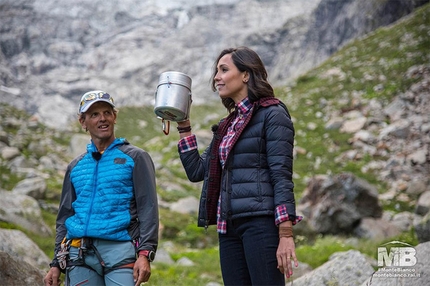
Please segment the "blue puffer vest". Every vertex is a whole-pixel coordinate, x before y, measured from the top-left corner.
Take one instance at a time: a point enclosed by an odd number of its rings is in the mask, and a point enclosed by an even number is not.
[[[72,204],[75,214],[67,219],[65,223],[67,228],[67,239],[74,238],[88,237],[118,241],[124,241],[131,240],[127,230],[130,223],[130,206],[133,195],[133,186],[132,175],[134,166],[134,162],[131,157],[119,150],[118,147],[126,143],[124,138],[117,138],[105,151],[101,156],[97,151],[96,147],[93,143],[87,144],[87,152],[75,166],[70,174],[70,179],[74,187],[77,199]],[[97,153],[99,157],[92,155]]]

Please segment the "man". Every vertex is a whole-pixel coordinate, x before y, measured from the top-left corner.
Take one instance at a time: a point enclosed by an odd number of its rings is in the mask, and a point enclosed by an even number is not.
[[[55,257],[50,265],[51,267],[44,280],[45,285],[59,285],[61,272],[65,273],[65,285],[139,285],[143,282],[147,282],[151,274],[150,263],[154,258],[158,243],[158,231],[159,223],[154,164],[148,153],[132,145],[123,138],[116,138],[114,132],[117,115],[113,98],[107,93],[99,90],[87,92],[82,96],[79,108],[79,121],[83,129],[90,133],[91,141],[87,146],[87,151],[76,158],[69,165],[65,175],[56,226]]]

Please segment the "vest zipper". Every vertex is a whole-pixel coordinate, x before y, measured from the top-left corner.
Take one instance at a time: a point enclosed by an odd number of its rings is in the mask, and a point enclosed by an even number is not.
[[[99,161],[96,161],[96,165],[94,173],[95,174],[93,182],[93,187],[91,201],[90,207],[87,218],[85,226],[84,237],[88,236],[87,235],[88,230],[89,222],[92,212],[92,208],[94,201],[95,196],[97,188],[98,175],[98,171]]]

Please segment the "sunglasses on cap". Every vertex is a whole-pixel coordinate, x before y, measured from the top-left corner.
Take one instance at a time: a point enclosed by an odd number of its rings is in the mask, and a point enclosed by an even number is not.
[[[101,92],[94,92],[87,94],[83,97],[81,101],[80,106],[82,106],[86,103],[90,101],[94,100],[98,98],[100,99],[104,99],[108,100],[112,103],[114,103],[114,99],[107,93]]]
[[[98,101],[102,101],[106,102],[110,104],[114,107],[114,99],[108,93],[101,91],[92,91],[94,92],[89,92],[83,95],[81,99],[79,110],[81,113],[86,111],[92,104]]]

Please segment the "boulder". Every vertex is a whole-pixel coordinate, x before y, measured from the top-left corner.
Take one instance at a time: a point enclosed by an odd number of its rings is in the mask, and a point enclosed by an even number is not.
[[[402,267],[384,267],[379,269],[360,286],[391,286],[396,285],[403,286],[419,286],[430,285],[430,242],[420,244],[415,247],[416,253],[415,257],[417,262],[414,266]]]
[[[48,266],[51,261],[43,251],[26,235],[22,232],[18,230],[0,229],[0,251],[6,252],[15,259],[21,260],[39,269],[48,270]],[[54,241],[52,241],[52,247],[54,247]],[[2,281],[0,278],[0,282]]]
[[[414,225],[416,234],[419,242],[425,242],[430,241],[430,212],[426,215]]]
[[[0,221],[8,222],[17,225],[35,233],[45,236],[49,236],[52,232],[43,220],[40,207],[36,199],[26,195],[18,194],[7,191],[0,190]]]
[[[379,241],[388,238],[393,237],[400,234],[401,230],[393,223],[382,218],[381,219],[369,218],[363,218],[360,223],[358,227],[354,230],[354,234],[359,237],[373,240],[377,240]]]
[[[378,201],[378,192],[374,186],[350,173],[343,173],[333,176],[318,176],[311,179],[304,193],[299,205],[304,204],[306,207],[304,214],[310,225],[317,233],[330,234],[352,233],[355,228],[359,225],[362,218],[369,217],[378,218],[382,216],[382,209]]]
[[[47,188],[47,185],[44,179],[40,177],[34,177],[32,178],[28,178],[21,181],[13,188],[12,193],[16,194],[27,195],[32,197],[36,199],[44,199]]]
[[[27,285],[42,286],[44,285],[43,281],[44,273],[38,269],[24,261],[13,257],[6,252],[0,251],[0,282],[4,285]]]
[[[354,250],[350,250],[345,252],[339,252],[332,255],[328,261],[319,267],[295,280],[294,281],[294,286],[306,286],[310,285],[315,286],[340,285],[361,285],[374,271],[371,265],[365,256],[358,251]]]
[[[415,213],[419,215],[423,215],[427,214],[430,210],[430,191],[425,191],[427,192],[422,193],[419,198],[417,203]]]
[[[196,214],[198,210],[199,204],[199,200],[192,196],[191,196],[184,198],[180,199],[176,202],[172,203],[170,207],[170,210],[181,213],[186,214]]]

